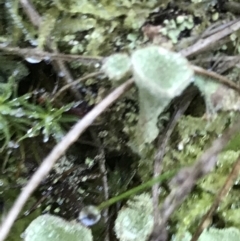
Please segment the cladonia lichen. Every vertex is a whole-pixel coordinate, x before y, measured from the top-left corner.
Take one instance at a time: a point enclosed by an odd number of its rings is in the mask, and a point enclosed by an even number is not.
[[[119,213],[115,222],[115,227],[114,227],[117,237],[122,241],[146,241],[152,231],[154,222],[153,223],[153,218],[152,214],[153,210],[151,198],[148,194],[145,193],[135,197],[127,202],[127,207],[123,207]]]
[[[59,217],[47,214],[40,216],[31,222],[30,224],[25,231],[23,235],[24,241],[64,241],[68,240],[75,241],[92,241],[93,239],[91,232],[91,230],[77,223],[72,222],[68,222],[63,219]]]

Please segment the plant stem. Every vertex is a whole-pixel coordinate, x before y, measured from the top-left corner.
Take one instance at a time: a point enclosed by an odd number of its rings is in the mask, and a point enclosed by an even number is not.
[[[127,198],[130,196],[135,195],[135,194],[144,190],[152,187],[154,184],[163,182],[163,181],[172,177],[173,177],[177,170],[173,170],[175,171],[170,171],[163,174],[150,180],[149,181],[142,184],[123,193],[119,195],[101,203],[98,207],[99,210],[103,210],[103,209],[108,207],[115,203]]]

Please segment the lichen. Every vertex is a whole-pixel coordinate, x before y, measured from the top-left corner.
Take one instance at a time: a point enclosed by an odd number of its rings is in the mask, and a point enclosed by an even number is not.
[[[142,194],[135,197],[127,202],[128,207],[123,208],[118,214],[117,218],[115,222],[115,227],[114,227],[117,237],[122,241],[146,241],[150,234],[153,228],[153,218],[152,214],[153,210],[151,198],[148,194]]]
[[[158,117],[164,110],[173,98],[181,94],[184,89],[191,83],[193,72],[191,68],[190,68],[186,59],[177,54],[156,46],[150,46],[145,48],[137,50],[132,54],[131,59],[134,78],[139,91],[139,102],[140,110],[138,128],[136,131],[136,142],[139,149],[139,153],[141,153],[145,143],[151,143],[157,136],[159,132],[157,125]],[[147,64],[151,62],[151,65]]]
[[[46,214],[40,216],[31,222],[30,224],[25,231],[23,235],[24,241],[38,241],[42,240],[47,241],[55,241],[53,240],[60,241],[70,240],[75,241],[92,241],[93,239],[91,232],[89,229],[77,223],[72,222],[68,222],[61,218],[56,216]]]
[[[114,55],[109,56],[111,57],[106,58],[104,64],[103,64],[101,69],[107,76],[111,81],[118,81],[122,79],[124,77],[128,75],[131,69],[131,64],[129,56],[126,54],[116,54]]]
[[[223,111],[238,111],[240,110],[239,106],[240,102],[240,99],[238,93],[234,90],[227,87],[222,84],[218,83],[210,78],[198,75],[195,75],[195,78],[194,83],[199,89],[204,97],[207,111],[207,114],[211,115],[215,115],[218,111],[222,110]]]
[[[179,36],[183,30],[191,30],[194,26],[193,18],[192,15],[178,15],[176,19],[166,20],[164,20],[164,26],[160,31],[164,36],[168,36],[171,40],[173,44],[176,44],[178,41]]]

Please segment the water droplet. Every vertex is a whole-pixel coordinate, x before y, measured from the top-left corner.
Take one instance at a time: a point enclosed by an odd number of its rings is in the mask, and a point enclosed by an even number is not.
[[[28,216],[30,213],[29,209],[28,211],[26,211],[24,212],[24,216]]]
[[[35,132],[34,132],[33,128],[32,128],[28,130],[27,133],[28,137],[34,137],[35,136]]]
[[[25,60],[30,63],[35,64],[39,63],[43,60],[41,59],[36,57],[30,56],[32,57],[26,57]]]
[[[58,73],[59,78],[60,77],[64,77],[65,75],[65,73],[61,71],[61,72]]]
[[[100,220],[101,216],[101,214],[97,207],[93,206],[94,205],[90,205],[85,207],[84,207],[79,214],[78,219],[84,226],[91,226],[95,224]]]
[[[24,232],[20,234],[20,238],[25,239],[26,237],[26,233]]]
[[[30,43],[34,46],[38,46],[38,41],[33,39],[29,41],[31,42]]]
[[[51,60],[50,56],[46,56],[45,55],[44,60],[47,64],[50,64]]]
[[[99,62],[98,64],[97,62],[94,66],[95,68],[99,68],[100,66]]]
[[[16,118],[17,117],[21,117],[25,115],[25,113],[23,109],[22,108],[18,108],[15,113]]]
[[[15,142],[11,141],[9,142],[8,143],[8,147],[11,148],[15,149],[19,147],[19,144]]]
[[[45,143],[49,141],[49,136],[45,135],[43,139],[44,144]]]

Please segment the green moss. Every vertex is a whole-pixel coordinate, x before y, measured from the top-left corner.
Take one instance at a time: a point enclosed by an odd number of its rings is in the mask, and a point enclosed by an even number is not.
[[[240,240],[240,232],[237,228],[233,227],[229,227],[231,228],[218,229],[216,228],[204,229],[198,240],[201,241],[223,241],[227,240],[238,241]],[[187,232],[182,235],[182,236],[175,237],[174,236],[173,241],[190,241],[192,237],[192,235],[188,232]]]
[[[208,175],[202,180],[199,182],[199,186],[205,191],[210,192],[215,194],[218,192],[225,182],[231,170],[233,165],[237,159],[240,153],[239,151],[225,151],[219,155],[216,170]]]
[[[182,234],[189,230],[191,230],[195,227],[196,227],[198,223],[201,219],[203,215],[207,212],[211,205],[214,198],[214,196],[210,194],[205,192],[206,193],[195,193],[189,196],[186,200],[180,207],[172,216],[172,220],[175,221],[177,226],[175,227],[177,236]]]
[[[36,31],[33,27],[28,21],[24,20],[22,16],[20,15],[18,10],[19,2],[15,0],[7,0],[5,4],[6,9],[8,12],[12,21],[12,26],[9,23],[9,27],[11,26],[12,30],[16,28],[22,31],[22,35],[18,34],[16,35],[13,34],[14,32],[11,33],[12,40],[13,42],[18,43],[19,41],[22,36],[34,46],[38,45],[37,44],[37,42],[35,38],[36,32]]]
[[[49,38],[54,28],[59,15],[59,11],[54,8],[49,8],[45,13],[40,25],[38,35],[38,48],[43,50],[47,42],[47,41],[51,40]]]

